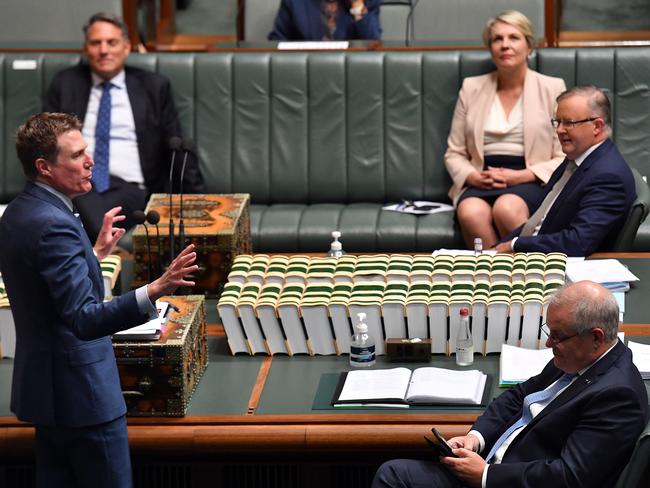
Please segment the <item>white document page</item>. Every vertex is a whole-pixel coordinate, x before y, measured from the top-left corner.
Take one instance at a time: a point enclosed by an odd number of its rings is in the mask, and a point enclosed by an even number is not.
[[[404,399],[405,397],[411,375],[411,371],[407,368],[391,368],[393,369],[373,370],[356,370],[348,372],[344,386],[337,401],[352,401],[382,399]]]
[[[513,384],[525,381],[531,377],[540,373],[546,365],[553,357],[553,353],[551,348],[537,349],[529,349],[512,346],[504,343],[501,350],[500,365],[500,383],[511,383]]]
[[[343,50],[349,47],[349,41],[294,41],[288,42],[284,41],[278,43],[277,48],[279,50]]]
[[[476,370],[458,371],[432,367],[422,367],[414,371],[408,391],[407,399],[416,403],[459,403],[480,404],[487,377],[483,372]]]
[[[646,378],[650,372],[650,345],[638,343],[632,341],[628,341],[628,346],[632,352],[633,356],[633,362],[644,378]]]
[[[593,259],[580,262],[568,262],[566,269],[566,276],[568,280],[575,282],[585,280],[589,280],[600,283],[625,282],[636,281],[640,280],[616,259]]]

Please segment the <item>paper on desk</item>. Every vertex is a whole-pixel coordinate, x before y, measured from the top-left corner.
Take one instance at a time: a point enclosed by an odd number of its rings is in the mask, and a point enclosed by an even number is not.
[[[442,248],[432,252],[432,256],[443,255],[457,256],[464,255],[475,255],[475,251],[471,250],[457,249],[448,249]],[[497,252],[493,250],[485,250],[481,252],[484,254],[488,254],[493,255]]]
[[[454,207],[448,204],[428,201],[407,201],[405,200],[400,203],[389,205],[382,207],[385,210],[416,215],[422,215],[453,211]]]
[[[277,46],[277,50],[341,50],[349,48],[349,41],[301,41],[297,42],[293,41],[291,42],[279,42]]]
[[[143,324],[121,331],[117,332],[113,335],[119,338],[124,339],[135,336],[140,337],[150,335],[152,336],[161,332],[167,320],[167,313],[169,306],[168,302],[157,300],[156,303],[156,308],[159,316]]]
[[[531,377],[540,373],[546,365],[553,357],[553,352],[551,348],[539,349],[529,349],[512,346],[513,345],[503,344],[500,359],[500,386],[510,386],[525,381]]]
[[[616,259],[594,259],[580,262],[575,262],[567,263],[566,272],[567,279],[573,282],[588,280],[594,281],[600,283],[612,283],[638,281],[639,279]]]
[[[632,352],[633,356],[633,362],[641,374],[643,379],[650,379],[650,345],[638,343],[632,341],[628,341],[628,346]]]

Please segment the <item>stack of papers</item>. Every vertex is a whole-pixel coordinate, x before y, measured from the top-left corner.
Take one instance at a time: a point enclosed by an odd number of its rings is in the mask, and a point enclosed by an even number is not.
[[[601,284],[613,292],[624,292],[628,291],[630,287],[629,282],[640,280],[616,259],[595,259],[576,262],[571,262],[567,263],[566,272],[567,281],[574,282],[585,280],[590,280]]]
[[[500,368],[499,387],[509,387],[525,381],[541,372],[546,365],[553,357],[552,349],[528,349],[512,346],[507,344],[503,344],[500,359]]]
[[[158,340],[160,337],[167,320],[167,314],[169,307],[169,302],[157,301],[156,306],[158,314],[158,317],[138,326],[118,332],[113,335],[113,340],[123,341],[132,340]]]
[[[650,345],[638,343],[632,341],[628,341],[628,346],[632,352],[633,356],[633,362],[639,371],[643,379],[650,379]]]

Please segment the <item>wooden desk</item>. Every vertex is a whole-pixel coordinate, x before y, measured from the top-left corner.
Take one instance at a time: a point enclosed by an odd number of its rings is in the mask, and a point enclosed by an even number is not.
[[[168,470],[170,461],[181,463],[199,479],[223,479],[233,463],[247,472],[267,473],[276,469],[289,476],[284,470],[301,479],[294,486],[346,486],[368,486],[370,477],[381,461],[400,456],[425,457],[431,454],[421,438],[435,424],[446,437],[465,434],[482,410],[396,410],[316,411],[311,408],[320,374],[347,370],[347,357],[300,357],[232,356],[228,353],[222,326],[214,324],[209,327],[210,362],[184,418],[129,418],[129,435],[135,471],[154,462]],[[9,412],[11,360],[1,360],[0,368],[0,480],[3,467],[32,463],[33,428],[28,424],[17,421]],[[650,287],[649,254],[615,255],[642,279],[628,292],[624,329],[628,336],[650,335],[650,326],[645,305]],[[484,364],[495,372],[496,357],[491,357]],[[434,361],[448,361],[448,367],[454,365],[453,358],[434,357]],[[215,314],[215,304],[213,300],[207,307]],[[389,366],[381,357],[378,366]],[[231,486],[256,486],[236,483]],[[346,482],[348,475],[357,480]]]

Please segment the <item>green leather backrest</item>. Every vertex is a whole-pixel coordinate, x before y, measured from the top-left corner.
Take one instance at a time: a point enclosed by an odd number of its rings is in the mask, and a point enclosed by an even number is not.
[[[487,51],[415,51],[411,52],[322,52],[300,53],[272,52],[156,53],[130,55],[129,64],[162,73],[172,80],[175,99],[185,133],[195,140],[209,192],[251,192],[253,203],[386,202],[406,198],[444,200],[450,184],[443,162],[446,140],[459,88],[464,77],[485,73],[493,68]],[[625,158],[644,175],[650,173],[650,48],[605,48],[601,49],[541,49],[532,54],[529,65],[543,73],[564,78],[567,85],[592,83],[605,88],[613,102],[613,136]],[[24,180],[14,150],[14,131],[28,116],[41,110],[41,97],[56,71],[79,62],[80,54],[0,54],[1,75],[0,80],[0,202],[6,202],[20,191]]]

